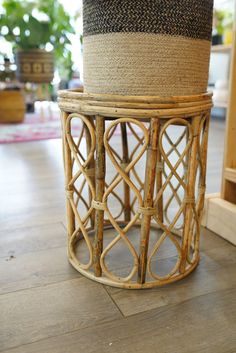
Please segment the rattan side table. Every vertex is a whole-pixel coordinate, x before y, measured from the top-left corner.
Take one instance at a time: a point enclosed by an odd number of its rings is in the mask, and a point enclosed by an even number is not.
[[[207,147],[209,120],[212,103],[211,94],[173,97],[139,96],[124,96],[101,94],[88,94],[76,91],[60,91],[59,96],[59,105],[62,112],[62,121],[67,204],[68,236],[68,254],[70,263],[81,273],[89,278],[102,283],[118,287],[139,289],[164,285],[178,280],[188,275],[199,263],[199,244],[201,216],[204,202]],[[77,123],[81,123],[79,137],[76,128]]]

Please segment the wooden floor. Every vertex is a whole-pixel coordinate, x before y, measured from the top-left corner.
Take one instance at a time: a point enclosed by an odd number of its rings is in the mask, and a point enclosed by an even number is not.
[[[0,193],[1,197],[0,226],[0,351],[6,353],[99,353],[112,352],[133,353],[236,353],[236,252],[233,246],[209,231],[203,229],[201,247],[202,253],[201,262],[197,270],[187,278],[178,283],[162,288],[150,290],[132,291],[110,288],[93,282],[84,278],[69,266],[66,257],[66,245],[64,183],[61,152],[61,144],[59,140],[5,145],[0,146]],[[213,121],[210,136],[208,170],[208,192],[218,192],[220,187],[224,125],[218,121]]]

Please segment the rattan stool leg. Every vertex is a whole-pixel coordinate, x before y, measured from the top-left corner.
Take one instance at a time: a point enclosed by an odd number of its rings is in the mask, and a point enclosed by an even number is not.
[[[189,234],[191,230],[191,224],[194,216],[195,200],[195,187],[197,167],[197,163],[199,140],[199,135],[200,131],[199,131],[201,116],[197,116],[192,118],[192,122],[193,138],[188,166],[188,177],[186,189],[185,200],[184,220],[184,224],[182,244],[182,257],[180,265],[180,272],[182,273],[185,271],[190,239],[191,238]]]
[[[150,134],[149,143],[147,151],[147,156],[145,178],[144,190],[143,211],[150,210],[153,206],[153,198],[155,183],[156,173],[157,153],[158,139],[158,135],[160,124],[158,119],[152,118],[150,124]],[[142,215],[141,225],[140,246],[139,268],[138,271],[138,283],[144,283],[146,277],[147,257],[148,249],[151,218],[152,217],[151,212],[144,212]]]
[[[123,156],[122,161],[122,165],[123,169],[125,169],[129,162],[129,154],[128,147],[127,132],[126,123],[121,123],[121,132],[122,146]],[[130,189],[127,183],[124,180],[124,221],[130,221],[131,214],[130,199]],[[129,178],[129,174],[130,174],[128,171],[127,175]]]
[[[162,187],[162,179],[163,167],[163,163],[161,154],[159,146],[158,145],[157,152],[157,159],[156,178],[156,193],[157,195],[159,191]],[[163,194],[161,194],[157,202],[157,212],[158,218],[163,224],[163,216],[164,218],[163,211]],[[160,128],[158,131],[158,141],[159,143]]]
[[[196,207],[197,215],[197,220],[201,220],[204,207],[205,194],[206,184],[206,177],[207,157],[207,153],[208,139],[209,129],[210,115],[208,112],[205,116],[205,120],[203,118],[200,124],[200,128],[199,141],[202,133],[202,139],[199,143],[199,160],[201,172],[200,175],[199,186],[199,196]],[[200,227],[200,222],[199,224],[199,229],[197,233],[197,237],[195,247],[197,253],[199,253],[199,249]]]
[[[69,114],[64,112],[62,114],[62,119],[63,141],[63,155],[64,159],[65,179],[65,187],[67,194],[66,204],[67,218],[67,225],[68,237],[71,237],[75,230],[75,217],[70,201],[70,195],[73,191],[73,185],[70,185],[73,173],[73,162],[70,148],[67,139],[67,135],[66,126],[66,122]]]
[[[102,200],[105,188],[105,151],[103,139],[104,135],[105,127],[105,121],[104,117],[100,116],[96,116],[96,159],[95,163],[96,187],[96,201],[102,202]],[[95,276],[100,277],[102,273],[101,265],[100,264],[100,260],[101,254],[103,250],[103,237],[104,215],[104,210],[96,209],[95,214],[95,228],[94,251],[94,270]]]
[[[207,157],[207,151],[208,141],[209,129],[210,115],[208,112],[206,115],[205,122],[203,119],[202,126],[203,124],[202,131],[202,138],[200,156],[201,154],[201,175],[199,185],[200,196],[199,203],[197,206],[198,211],[198,215],[200,218],[204,207],[204,200],[206,184],[206,177]]]
[[[87,168],[89,176],[90,179],[93,186],[95,187],[95,161],[93,157],[91,161],[88,165],[88,168]],[[91,136],[88,128],[86,124],[84,126],[85,129],[86,143],[87,154],[88,156],[91,150]],[[95,220],[95,211],[94,209],[91,213],[90,219],[91,221],[91,227],[94,228]],[[89,197],[89,201],[91,205],[92,199],[92,194],[90,188],[88,187]],[[91,124],[93,127],[94,125],[93,118],[89,116],[86,117]]]

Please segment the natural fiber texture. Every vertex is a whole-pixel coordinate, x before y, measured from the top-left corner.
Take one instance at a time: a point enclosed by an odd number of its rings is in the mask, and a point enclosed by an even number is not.
[[[210,40],[211,36],[212,11],[213,5],[213,0],[123,0],[83,0],[84,36],[104,33],[127,32],[141,32],[174,35],[179,35],[192,38]]]
[[[208,77],[208,70],[211,40],[213,0],[96,0],[83,0],[84,39],[84,91],[90,93],[99,93],[129,95],[192,95],[206,92]]]
[[[54,74],[54,60],[52,52],[48,52],[44,50],[38,49],[31,49],[33,50],[26,51],[22,50],[18,50],[16,54],[17,73],[17,78],[22,82],[48,83],[52,81]]]
[[[92,36],[88,36],[84,38],[84,82],[85,92],[96,93],[122,94],[127,95],[158,95],[162,96],[177,95],[188,95],[204,93],[207,87],[209,58],[210,50],[210,42],[206,40],[191,39],[186,37],[141,33],[109,33]]]

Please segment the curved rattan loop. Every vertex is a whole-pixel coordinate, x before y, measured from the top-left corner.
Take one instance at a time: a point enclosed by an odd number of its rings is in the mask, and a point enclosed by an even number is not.
[[[114,239],[103,251],[101,255],[100,263],[103,270],[109,278],[114,280],[126,282],[132,279],[132,278],[137,271],[138,265],[138,256],[132,244],[127,237],[126,233],[132,226],[136,222],[139,217],[138,213],[134,216],[133,220],[122,230],[116,222],[109,209],[106,206],[106,212],[111,223],[117,231],[118,235]],[[134,166],[139,160],[145,152],[148,142],[148,132],[144,125],[140,122],[133,119],[128,119],[129,122],[135,124],[140,128],[144,135],[144,142],[143,146],[138,154],[134,160],[127,165],[125,169],[122,169],[116,161],[113,154],[111,149],[109,143],[110,132],[113,127],[119,124],[127,121],[127,119],[121,118],[111,123],[107,129],[104,135],[104,145],[108,155],[113,165],[117,171],[118,175],[114,181],[109,186],[104,194],[103,198],[103,202],[106,202],[107,199],[112,190],[122,181],[124,180],[134,192],[138,200],[140,207],[142,206],[142,199],[139,191],[132,182],[127,176],[127,174]],[[117,244],[120,239],[124,240],[125,243],[128,247],[134,259],[133,269],[128,276],[124,278],[118,277],[113,274],[109,271],[107,266],[105,262],[105,258],[109,251]]]
[[[171,180],[172,176],[175,176],[179,183],[178,188],[182,186],[185,191],[186,187],[183,178],[179,177],[177,170],[179,166],[183,161],[191,146],[193,135],[191,130],[191,126],[186,120],[178,118],[174,118],[165,123],[161,130],[159,140],[159,146],[163,160],[164,164],[166,164],[170,171],[169,175],[166,179],[161,188],[158,192],[155,200],[153,205],[157,205],[158,200],[160,196],[164,191],[167,185],[171,184]],[[167,210],[174,196],[177,198],[177,189],[174,189],[172,194],[166,204],[165,209],[165,217],[168,221],[169,225],[167,227],[155,217],[156,220],[159,225],[164,231],[163,235],[158,240],[154,246],[150,254],[147,262],[148,270],[151,276],[156,279],[160,280],[166,280],[176,273],[180,265],[181,259],[181,249],[175,237],[172,236],[171,232],[173,229],[180,216],[184,210],[184,202],[178,204],[180,207],[174,218],[172,222],[168,219]],[[186,145],[182,153],[177,153],[179,158],[176,164],[173,166],[169,159],[169,153],[166,153],[165,149],[163,145],[163,136],[166,136],[166,131],[169,126],[176,124],[180,124],[187,127],[188,131],[188,140]],[[151,266],[151,262],[153,258],[159,249],[161,245],[168,235],[169,238],[175,246],[178,253],[178,259],[174,267],[167,276],[160,276],[153,272]],[[183,133],[177,140],[176,144],[172,144],[172,149],[176,150],[176,147],[183,138]]]
[[[92,125],[84,116],[76,113],[74,113],[69,115],[65,126],[66,130],[66,138],[70,147],[72,155],[74,159],[79,167],[79,171],[76,175],[77,179],[82,173],[90,189],[94,198],[95,194],[95,191],[90,179],[87,175],[86,168],[91,160],[93,156],[95,149],[95,137]],[[71,130],[71,119],[79,117],[88,128],[91,138],[91,149],[89,153],[86,161],[82,164],[79,159],[77,155],[79,151],[72,137]],[[73,210],[80,229],[86,242],[89,252],[89,260],[87,264],[80,264],[81,268],[86,269],[90,268],[92,264],[93,258],[93,250],[91,242],[88,235],[84,224],[90,216],[93,210],[91,205],[89,209],[85,219],[82,220],[79,214],[76,206],[72,198],[70,200],[71,206]],[[73,245],[75,241],[77,236],[77,232],[74,232],[69,241],[69,254],[73,259],[74,255],[73,250]],[[76,180],[74,176],[68,186],[70,188]],[[79,138],[79,143],[81,140]]]
[[[202,118],[199,124],[199,129],[197,139],[197,146],[198,154],[197,158],[199,171],[199,184],[197,189],[198,193],[196,196],[196,206],[194,210],[194,217],[191,224],[189,242],[189,248],[194,241],[194,251],[191,260],[189,255],[190,251],[188,253],[187,260],[189,264],[193,264],[199,256],[199,246],[200,224],[199,219],[201,219],[201,214],[204,205],[205,187],[206,163],[205,164],[206,152],[206,143],[204,143],[208,136],[209,122],[209,117],[210,117],[209,113],[205,113]],[[202,136],[202,141],[200,140]],[[197,179],[197,174],[196,177]]]

